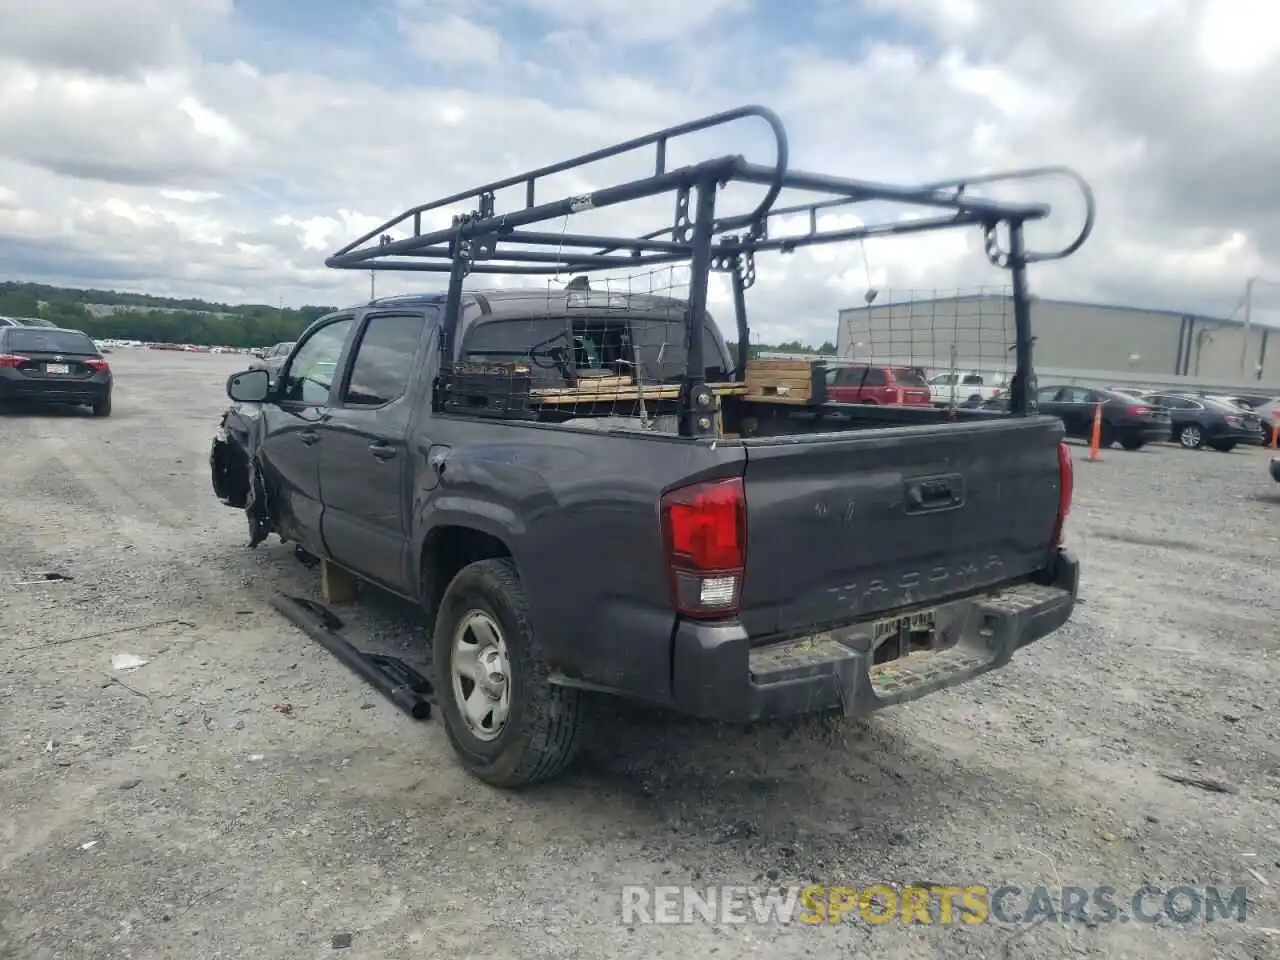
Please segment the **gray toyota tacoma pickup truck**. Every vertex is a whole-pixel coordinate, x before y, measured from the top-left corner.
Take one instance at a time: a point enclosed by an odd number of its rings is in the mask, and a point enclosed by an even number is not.
[[[583,741],[594,697],[617,694],[706,718],[735,721],[821,711],[865,712],[907,701],[1001,667],[1020,649],[1064,625],[1076,600],[1079,564],[1061,540],[1072,494],[1072,467],[1059,420],[1036,413],[1025,266],[1071,253],[1090,232],[1093,211],[1074,246],[1048,255],[1025,250],[1022,225],[1048,215],[1048,207],[976,198],[956,184],[889,187],[789,170],[782,124],[766,109],[748,106],[410,210],[328,258],[335,269],[438,269],[450,281],[443,292],[379,300],[321,317],[302,334],[274,383],[263,370],[234,374],[211,458],[214,491],[225,504],[246,510],[255,544],[271,533],[357,576],[421,605],[434,625],[430,639],[439,708],[456,754],[475,777],[508,788],[548,778],[563,769]],[[744,304],[756,253],[918,229],[971,225],[987,232],[989,256],[1014,273],[1017,368],[1008,412],[825,403],[821,363],[784,391],[769,363],[731,354],[705,303],[708,273],[731,274],[739,345],[750,343]],[[770,240],[767,225],[782,189],[793,187],[850,202],[883,198],[944,210],[939,217]],[[662,158],[669,138],[749,117],[764,118],[777,136],[777,161],[761,167],[733,155],[667,172]],[[655,175],[583,196],[537,204],[533,185],[544,176],[647,145],[659,147]],[[665,193],[677,195],[677,223],[666,231],[632,238],[530,228],[579,213]],[[646,267],[692,262],[688,299],[616,295],[591,288],[590,271]],[[581,280],[529,290],[464,288],[469,273],[547,273],[582,272]],[[713,200],[723,185],[736,180],[765,188],[759,207],[739,217],[718,217]],[[475,208],[438,231],[425,229],[423,213],[468,202]],[[498,215],[494,197],[514,185],[525,205]],[[998,226],[1008,230],[1006,251],[990,240]]]

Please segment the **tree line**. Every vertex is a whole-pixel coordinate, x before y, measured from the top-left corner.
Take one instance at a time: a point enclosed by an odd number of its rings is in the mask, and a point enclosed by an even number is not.
[[[253,347],[293,340],[314,320],[336,308],[314,304],[297,308],[281,308],[255,304],[237,305],[100,290],[65,288],[33,283],[0,282],[0,316],[37,317],[67,328],[81,330],[96,339],[136,340],[146,342],[238,347]],[[95,310],[90,307],[112,307],[115,311]]]
[[[237,347],[257,347],[295,340],[310,323],[336,307],[318,305],[284,308],[255,304],[234,305],[195,299],[168,298],[106,290],[66,288],[28,282],[0,282],[0,316],[38,317],[62,327],[81,330],[97,340],[112,339],[148,342]],[[835,354],[836,346],[828,341],[816,347],[795,340],[776,344],[752,343],[751,353],[769,352]],[[93,307],[113,307],[115,312],[89,309]],[[736,345],[729,344],[731,355],[736,355]]]

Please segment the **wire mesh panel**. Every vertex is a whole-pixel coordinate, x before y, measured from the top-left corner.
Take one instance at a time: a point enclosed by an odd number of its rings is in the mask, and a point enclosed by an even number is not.
[[[842,359],[913,366],[937,373],[969,370],[1011,374],[1013,368],[1015,338],[1012,294],[1008,288],[985,287],[964,289],[928,289],[884,290],[881,295],[882,303],[840,311],[840,344]]]
[[[676,264],[652,268],[632,274],[548,279],[540,285],[489,291],[476,290],[464,295],[454,358],[445,357],[439,402],[446,412],[561,422],[590,418],[600,426],[616,427],[620,418],[641,429],[675,430],[673,414],[688,361],[688,266]],[[708,381],[725,381],[730,375],[730,357],[713,323],[703,330],[703,361]]]

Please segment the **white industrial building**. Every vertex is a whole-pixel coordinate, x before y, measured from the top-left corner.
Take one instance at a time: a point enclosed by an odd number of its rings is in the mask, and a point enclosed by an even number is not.
[[[1248,384],[1280,388],[1280,329],[1255,324],[1250,328],[1246,349],[1244,323],[1235,319],[1034,297],[1031,304],[1036,368],[1048,371],[1103,371],[1159,378],[1181,376],[1212,382]],[[844,309],[839,314],[837,345],[840,357],[904,362],[934,370],[946,370],[954,362],[957,368],[997,371],[1012,370],[1014,334],[1012,298],[1009,294],[985,294],[895,302]]]

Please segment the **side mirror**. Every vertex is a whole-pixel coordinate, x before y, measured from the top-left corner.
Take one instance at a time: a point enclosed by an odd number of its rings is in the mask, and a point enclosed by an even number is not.
[[[265,370],[253,369],[234,374],[228,378],[226,388],[227,395],[232,400],[238,402],[263,402],[269,396],[271,384],[269,373]]]

